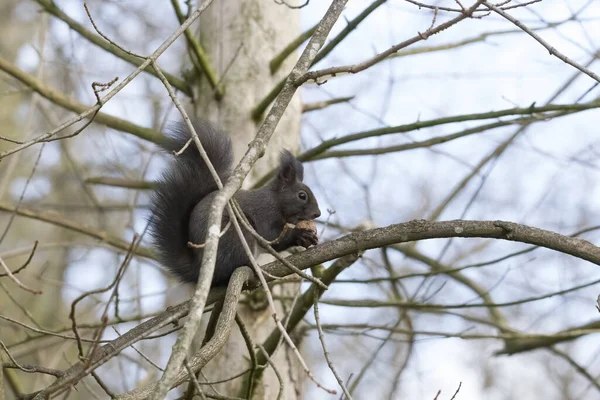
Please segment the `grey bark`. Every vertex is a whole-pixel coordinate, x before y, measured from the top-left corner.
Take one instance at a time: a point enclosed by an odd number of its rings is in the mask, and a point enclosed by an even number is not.
[[[259,126],[251,117],[252,110],[275,85],[288,74],[296,60],[296,54],[290,56],[276,74],[272,75],[269,69],[269,62],[278,52],[299,35],[299,22],[300,12],[271,1],[245,0],[226,0],[213,3],[200,18],[200,40],[225,88],[225,96],[219,101],[214,101],[214,92],[204,78],[197,88],[196,115],[216,123],[232,136],[236,162],[241,158]],[[263,158],[257,162],[245,185],[249,185],[276,165],[280,149],[286,148],[295,153],[299,147],[301,107],[297,94],[284,115],[271,139],[268,149]],[[203,370],[210,380],[224,379],[243,371],[249,367],[247,346],[236,326],[225,349]],[[261,343],[274,328],[269,309],[252,310],[240,305],[239,311],[255,343]],[[290,377],[298,375],[297,366],[280,348],[273,360],[284,380],[285,391],[283,399],[302,399],[301,386],[297,387]],[[255,399],[273,399],[277,397],[280,383],[270,367],[256,387]],[[223,394],[238,395],[243,378],[230,383],[217,386]],[[290,285],[282,289],[289,295],[295,293],[297,285]],[[264,262],[267,258],[263,256],[258,260]]]

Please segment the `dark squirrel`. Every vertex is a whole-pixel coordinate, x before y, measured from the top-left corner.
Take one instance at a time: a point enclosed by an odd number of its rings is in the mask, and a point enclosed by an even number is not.
[[[151,214],[149,222],[150,233],[160,262],[181,281],[194,283],[198,280],[203,254],[203,249],[188,244],[200,245],[205,242],[210,205],[218,188],[208,168],[201,157],[196,146],[192,141],[183,153],[174,157],[158,181],[151,203]],[[309,187],[302,183],[304,171],[303,166],[289,151],[285,150],[281,153],[277,174],[264,186],[255,190],[239,190],[234,196],[252,227],[266,240],[275,241],[272,246],[278,252],[297,245],[307,247],[316,244],[318,239],[313,231],[296,227],[289,229],[282,235],[286,223],[295,224],[303,220],[313,220],[321,215],[317,201]],[[225,182],[231,171],[233,160],[232,144],[230,138],[205,121],[193,121],[193,126],[210,160],[221,180]],[[250,266],[250,262],[234,227],[230,226],[219,241],[212,286],[226,285],[235,269],[243,265]],[[180,122],[172,125],[161,144],[168,152],[180,151],[191,137],[186,125]],[[256,256],[258,249],[258,244],[255,238],[242,227],[246,240]],[[230,220],[225,208],[222,223],[223,230]]]

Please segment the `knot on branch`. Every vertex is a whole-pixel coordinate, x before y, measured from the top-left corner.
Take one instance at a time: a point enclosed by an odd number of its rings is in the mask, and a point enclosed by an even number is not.
[[[514,228],[511,223],[506,222],[502,221],[494,221],[494,226],[495,226],[502,229],[505,238],[511,240],[514,238]]]

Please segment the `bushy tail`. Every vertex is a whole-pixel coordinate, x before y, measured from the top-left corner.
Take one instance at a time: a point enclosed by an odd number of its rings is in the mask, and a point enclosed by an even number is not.
[[[190,272],[195,269],[192,265],[192,250],[187,246],[189,231],[189,221],[192,210],[199,201],[218,188],[208,168],[201,157],[193,141],[180,156],[173,155],[173,159],[159,180],[151,202],[150,233],[160,262],[181,281],[194,282]],[[227,177],[233,162],[233,152],[230,138],[205,121],[194,121],[193,126],[211,162],[223,182]],[[171,126],[163,143],[163,147],[170,152],[181,150],[191,137],[187,126],[183,123],[177,123]]]

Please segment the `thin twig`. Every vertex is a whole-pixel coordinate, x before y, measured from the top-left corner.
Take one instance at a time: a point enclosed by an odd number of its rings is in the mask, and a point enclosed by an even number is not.
[[[284,382],[280,373],[277,367],[273,362],[264,348],[264,347],[259,344],[255,345],[263,354],[264,355],[267,362],[272,368],[278,380],[279,384],[279,389],[277,397],[277,400],[279,400],[282,398],[284,390]]]
[[[129,346],[135,351],[145,360],[158,370],[163,371],[163,368],[158,365],[154,362],[147,356],[133,345]],[[113,330],[117,333],[117,335],[121,336],[121,335],[117,328],[113,326],[111,326]]]
[[[36,240],[30,253],[28,258],[25,262],[25,263],[21,265],[22,266],[16,269],[17,270],[12,271],[12,275],[15,275],[27,267],[31,261],[34,255],[38,245],[38,241]],[[0,273],[0,277],[8,276],[8,273]]]
[[[82,341],[81,340],[78,329],[75,315],[76,305],[82,300],[91,295],[105,292],[116,286],[122,277],[125,270],[128,265],[131,258],[133,248],[135,247],[137,240],[137,235],[135,235],[130,245],[129,251],[118,269],[114,279],[107,287],[86,292],[74,299],[71,305],[71,309],[69,317],[72,321],[72,329],[76,339],[80,357],[84,356]],[[91,363],[93,356],[89,358]]]
[[[239,221],[247,232],[248,231],[259,243],[266,250],[273,256],[301,277],[319,286],[324,290],[328,290],[328,287],[316,278],[305,273],[289,262],[276,251],[272,248],[272,244],[276,244],[285,236],[289,229],[294,229],[293,225],[286,223],[283,228],[283,229],[278,238],[272,241],[268,241],[265,239],[257,232],[254,229],[246,218],[240,206],[235,202],[233,209]]]
[[[122,51],[134,57],[140,58],[141,59],[145,59],[146,57],[137,54],[131,51],[124,49],[124,48],[113,41],[100,31],[98,27],[97,27],[93,18],[92,17],[87,5],[88,4],[84,2],[84,8],[89,19],[93,27],[99,35],[103,38],[108,42]]]
[[[409,39],[391,47],[383,52],[369,59],[357,64],[344,66],[332,67],[305,73],[296,80],[294,84],[299,85],[312,80],[316,81],[326,76],[336,76],[342,73],[349,73],[354,74],[360,72],[369,68],[390,56],[400,50],[451,27],[461,21],[467,18],[471,18],[475,9],[485,1],[483,0],[478,0],[475,4],[469,8],[464,10],[460,15],[451,20],[441,24],[434,28],[431,28],[422,33],[419,33],[415,36]]]
[[[186,358],[184,361],[184,365],[188,373],[191,383],[201,398],[205,400],[206,398],[202,389],[194,372],[190,366],[189,362]],[[192,398],[193,396],[193,390],[192,393]]]
[[[462,382],[459,382],[459,385],[453,396],[452,396],[450,400],[454,400],[459,392],[461,388]]]
[[[0,235],[0,244],[3,242],[17,214],[18,210],[22,203],[26,192],[33,177],[38,168],[45,145],[44,143],[40,148],[31,171],[29,174],[24,186],[22,190],[15,206],[15,211],[11,215],[8,222],[4,228],[2,235]]]
[[[27,291],[34,294],[42,294],[42,292],[43,291],[30,288],[24,284],[16,277],[13,274],[2,258],[0,256],[0,264],[6,272],[6,275],[18,285],[18,286]]]
[[[533,38],[549,51],[549,54],[557,57],[565,63],[570,65],[597,81],[600,82],[600,76],[582,65],[572,60],[560,52],[544,40],[538,35],[518,20],[503,10],[487,1],[483,1],[482,4],[491,10],[492,10],[517,26]]]
[[[314,297],[314,313],[319,339],[321,343],[323,349],[323,353],[327,363],[331,371],[335,377],[347,400],[352,400],[352,397],[343,381],[337,372],[328,352],[326,347],[324,335],[323,331],[320,324],[319,311],[318,307],[319,297],[319,291],[316,289]]]
[[[251,399],[252,398],[254,382],[255,375],[258,368],[259,367],[254,349],[255,345],[239,313],[236,313],[235,320],[246,345],[249,354],[251,366],[249,370],[250,374],[248,378],[247,385],[246,398]]]
[[[105,39],[89,30],[80,23],[67,15],[63,10],[59,8],[55,1],[51,0],[35,0],[43,9],[44,11],[62,21],[71,29],[79,34],[83,38],[98,47],[127,62],[137,67],[141,66],[143,61],[136,57],[132,56],[115,46]],[[186,82],[182,79],[171,74],[167,74],[168,78],[172,85],[176,87],[180,91],[191,97],[192,91]],[[152,75],[152,70],[148,68],[143,71]]]
[[[213,0],[204,0],[183,24],[167,39],[135,70],[102,98],[100,103],[93,106],[82,112],[77,116],[70,119],[51,131],[39,136],[32,140],[1,153],[0,154],[0,159],[42,141],[47,140],[61,131],[77,122],[94,115],[100,110],[105,103],[111,99],[152,63],[156,61],[187,28],[199,17]],[[0,69],[6,70],[7,63],[0,62]]]

